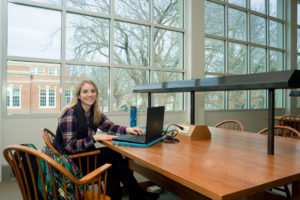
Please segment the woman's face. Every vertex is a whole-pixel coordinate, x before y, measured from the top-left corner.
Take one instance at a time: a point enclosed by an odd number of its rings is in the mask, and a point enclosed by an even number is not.
[[[89,106],[88,107],[92,106],[95,102],[97,97],[97,93],[96,89],[92,84],[86,83],[82,86],[82,87],[80,91],[79,99],[81,100],[81,103],[83,107]]]

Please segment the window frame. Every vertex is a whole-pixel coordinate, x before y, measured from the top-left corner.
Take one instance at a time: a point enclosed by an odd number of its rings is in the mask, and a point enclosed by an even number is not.
[[[39,109],[49,109],[56,108],[56,100],[55,102],[56,96],[56,88],[51,88],[48,87],[44,88],[39,88]],[[46,102],[45,103],[46,105],[45,106],[41,106],[41,90],[45,90],[45,98]],[[54,105],[52,106],[50,106],[50,97],[51,99],[50,93],[50,89],[51,91],[54,90]]]
[[[7,87],[6,94],[7,94],[6,97],[6,108],[9,109],[20,109],[22,108],[21,103],[21,87]],[[14,90],[17,89],[18,89],[18,97],[17,95],[19,103],[19,105],[18,106],[14,106]],[[7,105],[7,96],[9,99],[9,105]],[[9,94],[11,95],[8,95]]]
[[[6,54],[5,59],[4,66],[7,70],[7,61],[14,61],[35,62],[59,64],[61,66],[60,77],[60,111],[65,104],[65,88],[64,84],[66,80],[65,75],[65,70],[68,65],[84,65],[100,67],[108,67],[110,72],[109,93],[110,96],[109,101],[109,113],[115,115],[127,115],[128,113],[113,111],[113,84],[114,78],[112,74],[115,68],[133,69],[142,70],[149,70],[150,82],[153,82],[153,75],[155,71],[175,72],[184,74],[184,80],[188,75],[188,70],[186,66],[186,61],[185,57],[186,53],[186,19],[187,1],[183,0],[182,4],[182,15],[183,27],[175,27],[159,24],[155,24],[153,13],[154,11],[153,0],[150,3],[150,15],[151,13],[150,21],[140,21],[118,16],[114,14],[114,0],[111,0],[111,6],[109,14],[96,13],[91,11],[87,11],[69,7],[65,4],[59,5],[52,5],[45,3],[41,3],[28,0],[16,0],[12,1],[8,0],[4,4],[5,10],[7,13],[7,7],[8,3],[18,4],[25,6],[30,6],[43,9],[47,9],[55,11],[59,11],[62,13],[61,20],[62,25],[61,34],[61,59],[36,58],[28,57],[10,56]],[[110,39],[109,50],[110,54],[108,63],[91,62],[68,60],[66,58],[66,47],[65,43],[66,39],[66,16],[68,13],[84,15],[94,17],[98,17],[109,20],[110,24]],[[135,24],[148,27],[150,29],[149,36],[149,62],[148,66],[137,66],[120,64],[116,64],[113,59],[114,55],[113,44],[114,46],[114,23],[118,21]],[[183,68],[181,69],[165,69],[154,66],[154,48],[153,33],[155,28],[164,29],[181,33],[183,35],[182,39],[181,52]],[[186,95],[184,95],[184,100],[182,103],[183,110],[170,112],[186,112]],[[28,113],[24,114],[12,114],[15,115],[34,115],[45,114],[43,113]],[[5,86],[7,82],[6,69],[4,75]],[[48,75],[47,70],[44,69],[44,75]],[[34,69],[35,73],[37,73],[38,69]],[[7,110],[4,111],[7,117]],[[7,29],[8,25],[7,23],[5,29]],[[8,38],[6,34],[4,38]],[[5,52],[7,47],[6,45]],[[40,108],[40,101],[39,106]]]
[[[229,76],[234,74],[228,72],[229,70],[229,44],[232,43],[241,45],[245,45],[247,50],[246,55],[247,59],[246,64],[246,74],[250,74],[252,66],[251,65],[251,53],[250,49],[254,47],[258,48],[262,48],[266,50],[266,56],[265,60],[267,68],[266,71],[270,71],[270,51],[277,51],[282,52],[283,56],[282,62],[282,66],[287,66],[287,52],[288,54],[287,45],[286,31],[287,27],[287,15],[286,11],[287,7],[287,1],[284,1],[283,14],[284,12],[283,19],[277,18],[270,16],[269,11],[269,7],[266,2],[267,9],[266,13],[260,13],[250,9],[250,5],[248,0],[246,7],[243,7],[228,3],[227,1],[217,0],[205,0],[205,2],[215,3],[215,4],[224,6],[224,19],[225,35],[223,36],[209,34],[205,32],[205,39],[209,39],[221,41],[225,42],[224,59],[224,66],[225,70],[224,73],[216,72],[207,72],[205,68],[205,76]],[[246,12],[247,30],[247,39],[246,41],[229,38],[228,33],[228,9],[236,9],[241,11]],[[265,44],[261,44],[255,43],[251,40],[251,19],[253,15],[264,18],[266,22],[266,34],[265,38],[266,42]],[[282,48],[274,47],[270,45],[270,36],[269,31],[270,25],[270,21],[274,22],[278,22],[283,24],[282,31],[283,31],[282,36],[283,44]],[[245,102],[246,107],[242,109],[229,109],[229,91],[226,91],[224,97],[224,105],[225,105],[223,109],[213,109],[204,107],[205,111],[209,111],[226,110],[230,111],[235,110],[239,111],[250,110],[267,110],[267,94],[265,98],[264,108],[255,109],[251,108],[250,99],[250,91],[246,89],[246,98]],[[275,109],[285,109],[287,104],[283,95],[284,100],[281,107]],[[287,71],[287,68],[283,69]],[[285,95],[285,93],[282,94]]]
[[[52,76],[60,76],[60,70],[57,68],[50,67],[49,66],[47,75]],[[53,73],[50,73],[50,70],[54,70]]]

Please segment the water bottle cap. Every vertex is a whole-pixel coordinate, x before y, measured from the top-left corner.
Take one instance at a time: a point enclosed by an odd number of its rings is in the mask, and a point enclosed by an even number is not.
[[[130,109],[133,110],[137,110],[137,107],[135,106],[131,106]]]

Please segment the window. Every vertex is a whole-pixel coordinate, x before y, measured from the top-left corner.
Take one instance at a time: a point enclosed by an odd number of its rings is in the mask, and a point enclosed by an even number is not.
[[[7,29],[7,85],[12,84],[18,78],[26,79],[24,94],[28,94],[22,106],[22,112],[27,114],[59,112],[63,106],[70,102],[74,89],[81,80],[90,79],[95,82],[99,90],[99,106],[102,112],[127,112],[131,106],[137,106],[139,111],[145,111],[148,104],[147,94],[133,94],[132,89],[139,84],[161,81],[183,80],[186,75],[186,68],[184,64],[184,43],[185,27],[184,22],[185,0],[98,0],[65,1],[57,0],[18,0],[16,1],[7,1],[7,14],[8,18]],[[183,94],[177,94],[169,97],[168,102],[161,102],[160,97],[153,97],[153,101],[157,104],[167,103],[167,111],[179,111],[184,110]],[[59,90],[66,96],[61,99]],[[21,112],[15,111],[9,114],[17,114]]]
[[[149,66],[149,49],[150,51],[149,44],[149,39],[150,30],[148,26],[137,25],[135,24],[127,23],[116,21],[115,24],[115,32],[114,36],[115,40],[114,45],[115,52],[114,57],[114,62],[117,64],[121,64],[141,66]]]
[[[8,87],[7,90],[6,102],[7,108],[21,108],[21,88],[18,88]]]
[[[286,21],[283,14],[285,9],[286,2],[283,0],[227,0],[227,2],[219,0],[209,1],[211,0],[205,0],[205,71],[206,77],[213,76],[222,76],[240,74],[262,73],[263,72],[287,70],[282,66],[285,66],[285,33]],[[225,109],[232,110],[255,109],[267,109],[267,92],[263,90],[247,91],[207,92],[205,98],[205,110],[216,110]],[[284,90],[275,90],[275,104],[276,108],[284,108]]]
[[[47,92],[46,91],[48,90],[44,89],[40,89],[40,107],[46,107],[47,105]]]
[[[56,93],[55,89],[49,88],[40,88],[39,92],[40,100],[40,108],[55,108],[56,104],[55,106],[56,100]]]
[[[54,68],[48,68],[48,75],[60,75],[60,69]]]
[[[154,106],[158,106],[165,105],[165,109],[168,110],[178,111],[183,109],[183,94],[181,93],[176,93],[158,94],[154,94],[156,93],[153,94],[154,100],[153,102]],[[181,73],[169,72],[155,71],[154,74],[154,81],[157,82],[164,82],[172,80],[183,80],[183,74]],[[176,104],[173,102],[177,102]]]
[[[246,12],[235,9],[228,8],[228,37],[233,39],[246,41],[247,39],[247,17]]]
[[[108,63],[109,59],[109,42],[110,38],[109,29],[109,20],[103,18],[95,17],[88,16],[79,14],[67,13],[66,20],[66,56],[67,60],[79,61]],[[79,5],[81,4],[77,3]]]
[[[109,100],[110,95],[109,94],[110,78],[109,68],[107,67],[90,66],[86,65],[73,65],[69,64],[71,65],[67,65],[66,72],[66,79],[69,80],[66,84],[65,87],[69,90],[73,88],[75,89],[82,79],[91,79],[96,85],[99,91],[98,98],[98,105],[102,112],[108,112],[110,103]],[[70,99],[72,98],[73,92],[70,92]],[[118,80],[117,76],[115,80]],[[121,76],[125,74],[120,75]]]
[[[48,9],[44,9],[36,7],[28,6],[12,3],[8,3],[8,45],[7,54],[10,56],[14,56],[33,57],[37,58],[60,59],[60,40],[61,30],[60,26],[61,20],[61,13],[57,11]]]
[[[33,74],[40,75],[44,75],[45,73],[45,69],[42,67],[31,67],[30,69],[30,73]]]
[[[70,103],[71,100],[74,94],[74,90],[72,89],[66,89],[65,92],[65,104],[66,106],[69,102]]]

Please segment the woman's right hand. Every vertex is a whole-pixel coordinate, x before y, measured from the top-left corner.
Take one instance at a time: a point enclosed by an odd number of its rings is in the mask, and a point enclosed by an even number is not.
[[[97,135],[93,135],[95,141],[100,141],[109,140],[113,140],[111,139],[117,136],[112,135],[98,134]]]

